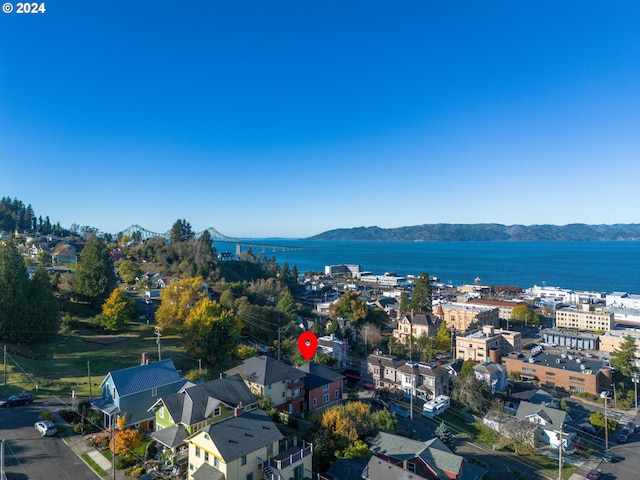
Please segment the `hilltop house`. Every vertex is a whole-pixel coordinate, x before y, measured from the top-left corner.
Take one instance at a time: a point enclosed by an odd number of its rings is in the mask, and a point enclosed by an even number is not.
[[[112,418],[126,415],[126,426],[134,426],[141,429],[154,430],[155,415],[148,410],[159,398],[176,393],[185,385],[186,380],[182,378],[171,359],[149,363],[145,354],[143,354],[141,365],[109,372],[101,384],[102,396],[90,402],[93,407],[103,412],[105,428],[110,428]]]
[[[308,362],[296,368],[307,374],[304,378],[305,402],[305,410],[311,412],[337,404],[341,402],[343,397],[343,391],[344,375],[339,373],[324,365]]]
[[[265,412],[259,409],[246,412],[236,408],[235,415],[219,422],[207,425],[188,439],[189,447],[189,461],[188,480],[229,480],[290,479],[299,480],[311,477],[313,445],[296,439],[285,441],[283,435]]]
[[[239,374],[252,392],[256,395],[260,395],[269,397],[274,407],[283,412],[285,411],[290,413],[303,411],[305,394],[304,389],[304,379],[306,375],[303,371],[264,355],[259,357],[253,357],[245,360],[241,364],[224,372],[226,376]]]
[[[412,310],[411,313],[401,314],[397,320],[397,326],[393,331],[393,336],[403,343],[408,344],[411,336],[415,339],[419,338],[424,334],[431,336],[435,335],[437,329],[436,326],[435,320],[430,314],[420,313],[415,314]]]

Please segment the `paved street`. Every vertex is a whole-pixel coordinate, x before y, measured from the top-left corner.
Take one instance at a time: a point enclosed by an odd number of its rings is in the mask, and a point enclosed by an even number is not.
[[[44,407],[42,400],[36,400],[33,404],[8,408],[0,408],[0,438],[5,439],[5,470],[8,480],[71,480],[96,478],[96,474],[76,455],[58,435],[51,437],[42,438],[34,428],[34,424]]]

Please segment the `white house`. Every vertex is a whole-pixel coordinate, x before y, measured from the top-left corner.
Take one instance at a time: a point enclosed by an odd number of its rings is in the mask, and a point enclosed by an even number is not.
[[[537,425],[536,434],[536,438],[542,443],[558,448],[562,442],[563,450],[569,446],[575,434],[567,435],[563,428],[567,421],[573,421],[565,411],[524,401],[521,401],[515,416],[517,419],[529,421]],[[564,432],[562,441],[560,431]]]

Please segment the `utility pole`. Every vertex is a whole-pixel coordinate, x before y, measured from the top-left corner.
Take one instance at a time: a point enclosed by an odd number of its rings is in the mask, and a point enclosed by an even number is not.
[[[608,421],[607,410],[608,396],[608,392],[604,392],[605,394],[604,398],[605,410],[605,450],[608,450]]]
[[[637,370],[636,372],[634,368],[634,374],[633,372],[634,378],[635,400],[635,408],[636,416],[638,413],[638,392],[637,385],[638,381]]]
[[[561,425],[560,434],[559,456],[559,465],[558,480],[562,480],[562,467],[563,459],[562,461],[563,443],[563,425]]]
[[[6,386],[7,380],[7,347],[5,344],[3,349],[4,351],[4,383]]]
[[[92,386],[91,377],[90,366],[90,362],[88,359],[87,364],[88,376],[89,388],[90,402],[92,399]]]
[[[111,416],[111,435],[112,449],[111,453],[112,461],[112,480],[116,480],[116,473],[115,460],[116,456],[115,451],[115,417],[116,415],[114,411]]]
[[[368,335],[368,331],[369,327],[367,326],[365,326],[365,360],[367,357],[367,351]]]
[[[278,339],[278,352],[277,357],[278,361],[280,361],[281,355],[281,333],[284,328],[285,327],[280,327],[277,329]]]
[[[159,327],[155,327],[155,333],[157,337],[156,344],[157,342],[158,350],[158,361],[161,361],[161,339],[160,341],[161,336],[160,329]]]

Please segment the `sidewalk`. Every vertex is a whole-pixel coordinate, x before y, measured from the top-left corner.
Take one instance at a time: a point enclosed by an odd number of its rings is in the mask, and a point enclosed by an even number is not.
[[[71,427],[57,412],[54,406],[50,406],[50,410],[54,418],[54,421],[57,425],[66,427],[71,434],[68,436],[62,436],[63,440],[76,455],[82,459],[82,456],[86,454],[108,474],[104,477],[100,476],[96,471],[97,478],[123,480],[128,480],[122,471],[116,469],[114,475],[111,462],[106,458],[96,449],[88,445],[85,436],[73,433]]]
[[[584,480],[588,472],[592,469],[596,468],[600,465],[601,461],[600,457],[595,454],[592,458],[584,462],[569,478],[569,480]]]

